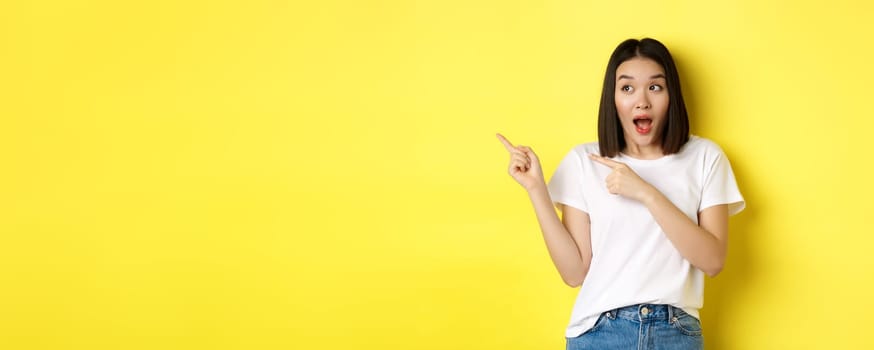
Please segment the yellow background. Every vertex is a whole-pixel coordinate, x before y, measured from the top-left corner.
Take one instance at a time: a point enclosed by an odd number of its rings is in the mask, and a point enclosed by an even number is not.
[[[576,291],[563,285],[549,259],[527,196],[506,173],[508,158],[494,132],[536,149],[548,177],[571,146],[595,140],[597,105],[606,62],[613,48],[625,38],[655,37],[671,48],[681,73],[695,133],[719,142],[730,158],[749,208],[731,219],[730,255],[723,274],[707,281],[703,321],[709,349],[874,348],[867,326],[874,323],[871,141],[874,132],[873,8],[860,1],[737,3],[573,1],[107,1],[4,1],[0,14],[0,349],[560,349]]]

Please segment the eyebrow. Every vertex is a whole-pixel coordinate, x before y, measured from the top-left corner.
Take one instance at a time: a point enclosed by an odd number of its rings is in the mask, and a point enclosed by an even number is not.
[[[652,76],[651,75],[650,80],[656,79],[659,78],[667,79],[666,78],[664,74],[657,74]],[[634,80],[634,77],[626,75],[620,75],[617,79],[617,80],[626,79]]]

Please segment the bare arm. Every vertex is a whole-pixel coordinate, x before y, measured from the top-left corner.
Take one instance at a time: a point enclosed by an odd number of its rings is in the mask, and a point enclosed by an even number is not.
[[[560,222],[557,215],[545,184],[529,189],[529,196],[534,207],[544,240],[553,263],[566,284],[572,287],[581,286],[588,272],[592,257],[590,229],[590,223],[588,214],[575,208],[562,205],[564,223]]]
[[[559,220],[546,186],[539,161],[535,153],[527,146],[514,146],[499,133],[497,136],[510,154],[509,174],[521,185],[526,189],[533,206],[550,256],[564,282],[570,286],[575,287],[581,285],[588,271],[592,256],[590,237],[590,223],[588,214],[572,207],[562,206],[564,224]]]
[[[709,207],[698,213],[699,223],[698,225],[682,212],[660,192],[653,187],[650,193],[643,202],[653,216],[668,238],[684,258],[711,277],[715,276],[722,270],[727,253],[728,237],[728,208],[726,204]]]

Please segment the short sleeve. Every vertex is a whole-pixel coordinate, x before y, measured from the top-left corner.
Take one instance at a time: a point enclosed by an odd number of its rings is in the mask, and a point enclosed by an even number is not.
[[[582,162],[579,156],[575,150],[571,150],[560,163],[551,178],[547,186],[551,198],[554,204],[562,203],[588,213],[588,207],[583,194],[583,173]]]
[[[724,204],[728,204],[729,215],[734,215],[742,211],[745,207],[745,201],[738,188],[734,174],[729,161],[721,149],[715,147],[708,162],[705,174],[701,204],[699,208],[699,212],[712,206]]]

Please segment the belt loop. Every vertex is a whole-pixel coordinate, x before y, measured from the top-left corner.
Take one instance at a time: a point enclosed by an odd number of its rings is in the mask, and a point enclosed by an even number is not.
[[[673,323],[674,317],[674,306],[670,305],[668,305],[668,317],[669,323]]]

